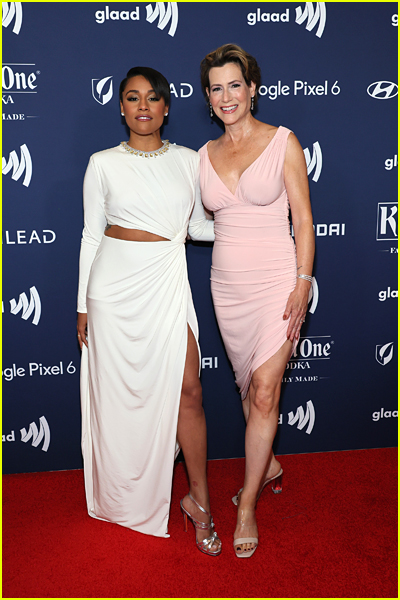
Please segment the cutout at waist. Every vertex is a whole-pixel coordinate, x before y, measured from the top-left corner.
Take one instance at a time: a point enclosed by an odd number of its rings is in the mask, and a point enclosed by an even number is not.
[[[116,225],[111,225],[106,228],[104,235],[105,236],[128,241],[148,242],[167,241],[171,241],[168,239],[163,237],[146,231],[134,229],[130,229],[126,228]]]

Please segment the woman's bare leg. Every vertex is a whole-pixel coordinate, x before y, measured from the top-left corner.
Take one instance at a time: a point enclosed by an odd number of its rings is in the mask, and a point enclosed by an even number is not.
[[[273,477],[278,474],[281,468],[281,464],[279,462],[276,458],[271,447],[271,451],[269,459],[267,461],[265,470],[264,475],[261,480],[260,488],[265,481]],[[244,400],[243,399],[242,406],[245,420],[247,425],[249,415],[250,407],[250,399],[249,392]]]
[[[202,401],[202,391],[199,376],[199,356],[197,344],[189,325],[188,327],[188,343],[178,421],[178,440],[181,446],[184,456],[189,479],[190,492],[194,499],[206,510],[210,513],[210,505],[206,472],[207,447],[206,432],[206,424]],[[184,507],[196,520],[206,523],[210,522],[210,518],[198,509],[187,494],[183,501]],[[208,530],[197,530],[197,540],[200,541],[208,537],[212,532]],[[213,552],[218,550],[219,545],[215,544],[212,548]]]
[[[282,377],[292,350],[292,345],[291,341],[286,341],[277,353],[257,369],[253,374],[248,393],[248,416],[245,441],[246,465],[244,487],[239,497],[238,506],[237,526],[234,535],[234,539],[246,537],[258,537],[258,533],[255,515],[256,500],[261,483],[266,472],[272,465],[272,445],[277,429],[279,414],[279,403]],[[255,544],[242,544],[234,549],[238,552],[245,552],[253,548]]]

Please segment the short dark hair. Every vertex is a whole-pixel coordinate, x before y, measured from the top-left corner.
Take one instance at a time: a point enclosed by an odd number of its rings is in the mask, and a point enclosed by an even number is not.
[[[144,67],[138,66],[130,69],[125,78],[121,81],[119,89],[119,98],[122,103],[122,96],[128,81],[131,77],[141,76],[148,80],[158,98],[163,98],[168,107],[170,104],[170,87],[166,78],[158,71],[149,67]]]
[[[239,46],[235,44],[225,44],[207,55],[201,62],[201,84],[204,92],[206,95],[206,88],[210,88],[209,77],[210,68],[221,67],[228,63],[235,63],[240,66],[244,80],[249,87],[252,82],[256,85],[255,103],[257,100],[257,93],[261,84],[261,71],[256,59],[245,51]]]

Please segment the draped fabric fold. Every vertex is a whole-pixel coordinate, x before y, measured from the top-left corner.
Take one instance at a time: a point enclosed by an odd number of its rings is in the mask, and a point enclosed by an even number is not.
[[[104,236],[93,264],[87,294],[89,355],[84,347],[82,366],[88,377],[82,372],[83,449],[85,465],[92,465],[86,472],[86,491],[89,511],[92,516],[111,521],[142,532],[160,536],[166,536],[174,459],[179,402],[187,345],[187,323],[198,338],[198,331],[186,271],[185,248],[181,241],[148,243],[122,241]],[[95,327],[100,320],[103,327]]]

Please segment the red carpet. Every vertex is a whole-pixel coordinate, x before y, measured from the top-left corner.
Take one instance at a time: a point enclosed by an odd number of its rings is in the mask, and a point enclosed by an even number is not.
[[[233,553],[232,538],[235,522],[235,508],[229,499],[241,485],[244,465],[243,459],[210,462],[208,468],[214,518],[224,551],[218,558],[204,556],[195,548],[193,527],[185,534],[178,502],[187,489],[183,466],[179,464],[175,471],[169,539],[154,538],[90,518],[86,513],[82,471],[3,476],[3,597],[99,598],[166,597],[318,597],[397,597],[397,448],[332,453],[284,456],[281,460],[284,471],[283,493],[275,496],[270,489],[264,491],[257,508],[261,544],[252,558],[238,560]]]

